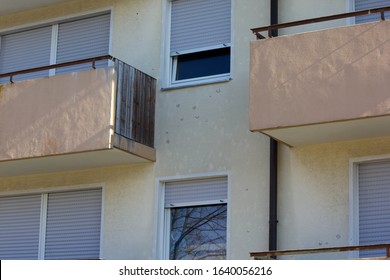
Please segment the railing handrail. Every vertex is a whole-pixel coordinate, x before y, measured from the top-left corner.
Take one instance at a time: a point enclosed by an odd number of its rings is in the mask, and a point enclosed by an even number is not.
[[[267,257],[273,257],[285,255],[292,255],[311,254],[324,253],[339,252],[356,251],[365,250],[386,249],[386,258],[390,258],[390,243],[385,243],[381,244],[364,245],[348,246],[337,247],[317,248],[306,249],[290,250],[277,250],[273,251],[255,252],[250,253],[250,256],[254,258]]]
[[[13,76],[29,73],[43,71],[57,68],[61,68],[76,65],[88,63],[92,63],[92,68],[95,68],[95,63],[96,61],[107,60],[112,60],[116,59],[113,56],[109,55],[102,55],[104,56],[99,56],[83,59],[72,61],[61,63],[37,67],[21,70],[6,73],[0,74],[0,78],[9,77],[10,77],[10,81],[13,82],[12,80]]]
[[[257,39],[262,39],[266,38],[259,32],[268,31],[268,36],[272,38],[272,30],[278,30],[284,28],[298,26],[302,25],[322,22],[352,17],[370,14],[381,13],[381,20],[385,20],[385,15],[383,14],[387,11],[390,11],[390,6],[385,6],[387,7],[382,7],[358,11],[333,15],[313,18],[285,23],[276,24],[272,25],[254,28],[250,30],[256,35]]]

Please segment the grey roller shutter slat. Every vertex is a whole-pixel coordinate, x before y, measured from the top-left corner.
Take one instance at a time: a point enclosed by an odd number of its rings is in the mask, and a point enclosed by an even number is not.
[[[390,161],[385,161],[381,162],[359,164],[359,243],[363,245],[367,244],[386,243],[390,242]],[[379,251],[367,252],[362,251],[359,256],[366,257],[379,255],[383,256],[384,252],[380,250]]]
[[[228,196],[227,177],[218,177],[218,178],[184,181],[173,182],[169,182],[165,184],[165,207],[173,207],[178,204],[196,202],[209,201],[226,200]]]
[[[0,73],[4,73],[50,65],[50,60],[51,42],[52,30],[51,26],[44,27],[1,36],[0,55]],[[14,76],[13,80],[17,81],[36,78],[39,77],[48,76],[49,71],[40,71],[42,72],[37,72]],[[0,80],[1,83],[5,83],[10,80],[6,78]]]
[[[0,259],[4,260],[9,259],[21,259],[25,260],[30,259],[38,259],[38,248],[39,244],[40,222],[41,200],[41,195],[27,195],[25,196],[20,196],[0,197]]]
[[[47,223],[46,230],[45,259],[90,259],[99,258],[100,249],[101,216],[102,194],[102,189],[91,189],[78,191],[58,193],[51,193],[48,197]]]
[[[231,43],[231,0],[178,0],[172,2],[171,17],[171,33],[170,46],[171,54],[187,52],[196,49],[205,49],[220,45]]]
[[[70,22],[63,23],[59,24],[58,29],[57,58],[57,63],[61,63],[99,56],[106,55],[109,53],[110,21],[110,13],[102,15]],[[91,69],[91,62],[87,65],[80,65],[57,69],[56,74],[62,73]],[[101,61],[96,64],[98,68],[107,64],[106,61]]]
[[[390,6],[390,0],[355,0],[355,11],[365,10],[370,9],[383,7],[388,6]],[[355,23],[363,23],[375,21],[379,21],[380,19],[380,14],[369,14],[371,15],[367,15],[356,17],[355,19]],[[390,17],[390,13],[386,11],[385,15],[388,19]]]

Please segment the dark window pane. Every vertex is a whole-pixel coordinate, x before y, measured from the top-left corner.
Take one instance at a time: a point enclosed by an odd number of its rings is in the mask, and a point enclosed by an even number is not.
[[[175,208],[171,208],[171,223],[170,246],[170,259],[189,259],[194,260],[205,259],[212,260],[226,258],[226,239],[227,205],[223,204],[215,205]]]
[[[223,48],[219,49],[187,54],[178,56],[177,59],[176,80],[181,80],[202,77],[215,75],[229,73],[230,71],[230,48]]]

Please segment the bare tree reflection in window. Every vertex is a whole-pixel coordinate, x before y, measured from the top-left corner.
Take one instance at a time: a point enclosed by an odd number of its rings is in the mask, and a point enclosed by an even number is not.
[[[226,259],[226,242],[227,204],[221,204],[219,205],[213,205],[175,208],[171,208],[171,224],[170,247],[170,259],[190,259],[194,260],[207,259]]]

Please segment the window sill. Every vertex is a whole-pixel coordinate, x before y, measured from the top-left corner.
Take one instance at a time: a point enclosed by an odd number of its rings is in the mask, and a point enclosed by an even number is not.
[[[172,83],[169,86],[161,88],[161,91],[167,91],[177,89],[206,85],[218,83],[228,82],[232,80],[231,76],[230,75],[219,76],[221,77],[206,78],[194,80],[184,81]]]

